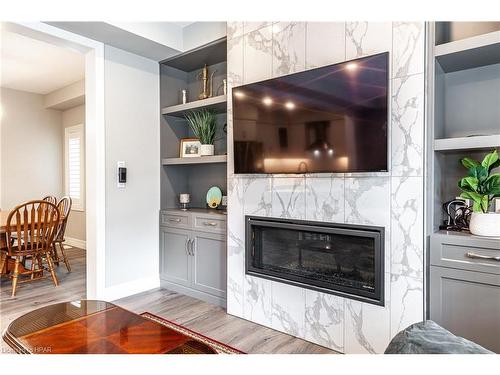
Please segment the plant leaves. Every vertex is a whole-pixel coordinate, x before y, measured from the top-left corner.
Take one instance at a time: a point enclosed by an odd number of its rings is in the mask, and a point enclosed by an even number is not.
[[[491,175],[490,176],[485,182],[484,185],[484,193],[490,195],[496,195],[500,194],[500,173],[496,173]]]
[[[469,177],[465,177],[460,180],[458,186],[464,191],[470,191],[477,192],[478,190],[478,186],[479,182],[477,178],[476,177],[468,176]]]
[[[477,178],[479,182],[479,184],[482,184],[488,177],[488,169],[482,166],[482,165],[478,165],[469,169],[469,176]]]
[[[499,158],[498,154],[496,150],[493,151],[485,156],[481,164],[481,165],[489,171],[491,166],[493,166],[497,161],[498,163]]]
[[[459,196],[466,199],[470,199],[473,203],[473,211],[476,212],[486,212],[488,207],[489,200],[487,195],[483,195],[475,192],[464,192]],[[484,210],[483,207],[487,207]]]
[[[213,144],[214,142],[216,131],[216,113],[212,110],[200,110],[191,112],[185,115],[185,117],[188,122],[191,129],[195,135],[199,139],[202,144]]]
[[[464,167],[468,169],[470,169],[477,166],[480,166],[481,164],[475,160],[466,157],[462,159],[461,158],[461,162]]]

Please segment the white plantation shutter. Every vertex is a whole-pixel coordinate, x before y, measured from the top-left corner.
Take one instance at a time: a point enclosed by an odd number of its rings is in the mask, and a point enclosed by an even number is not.
[[[69,195],[72,199],[72,209],[77,210],[84,210],[84,142],[83,125],[77,125],[71,127],[65,128],[65,187],[66,195]]]

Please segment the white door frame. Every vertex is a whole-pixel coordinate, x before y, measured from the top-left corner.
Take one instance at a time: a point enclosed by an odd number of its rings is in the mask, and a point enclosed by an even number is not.
[[[86,116],[85,129],[86,207],[86,290],[88,299],[98,299],[105,294],[105,137],[104,88],[104,44],[100,42],[39,22],[20,22],[12,23],[2,23],[3,28],[10,31],[59,46],[77,51],[85,55],[85,110]]]

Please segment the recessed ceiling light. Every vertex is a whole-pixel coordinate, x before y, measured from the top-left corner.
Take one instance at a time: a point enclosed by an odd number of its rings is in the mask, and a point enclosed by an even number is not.
[[[358,64],[354,62],[353,62],[346,64],[346,69],[350,71],[354,71],[358,68]]]
[[[264,97],[262,101],[265,105],[270,106],[273,102],[273,100],[269,97]]]
[[[239,91],[235,91],[234,93],[235,97],[241,98],[245,96],[245,94],[243,92]]]
[[[285,103],[285,107],[290,110],[294,109],[295,108],[295,104],[293,102],[289,101]]]

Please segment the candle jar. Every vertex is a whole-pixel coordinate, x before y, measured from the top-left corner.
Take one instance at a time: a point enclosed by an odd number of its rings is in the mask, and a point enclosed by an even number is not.
[[[187,209],[187,207],[190,202],[190,194],[186,193],[183,193],[179,195],[179,199],[181,210],[186,211]]]

